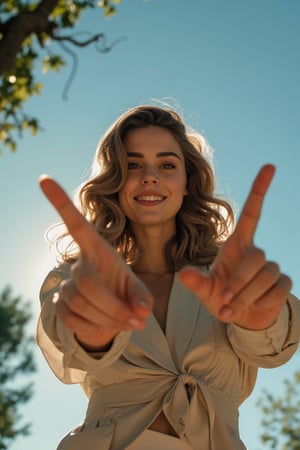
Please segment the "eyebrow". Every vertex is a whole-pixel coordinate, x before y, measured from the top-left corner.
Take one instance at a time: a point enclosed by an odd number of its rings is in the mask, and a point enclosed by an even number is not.
[[[173,156],[180,160],[181,160],[180,156],[176,153],[171,151],[166,151],[164,152],[160,152],[155,155],[158,157],[166,157]],[[127,156],[130,157],[144,158],[144,154],[143,153],[135,152],[129,152],[128,151]]]

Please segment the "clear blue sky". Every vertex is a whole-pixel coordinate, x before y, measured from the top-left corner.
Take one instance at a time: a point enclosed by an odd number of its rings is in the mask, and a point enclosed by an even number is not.
[[[1,247],[3,256],[0,275],[0,286],[10,284],[14,292],[31,301],[34,315],[29,331],[34,332],[39,309],[38,293],[41,282],[53,263],[43,236],[47,227],[59,219],[40,192],[36,181],[41,173],[49,173],[62,183],[70,194],[86,178],[97,142],[108,126],[127,108],[156,99],[174,99],[182,109],[186,122],[204,134],[214,149],[214,159],[219,189],[241,207],[255,174],[262,164],[272,161],[277,167],[277,173],[267,197],[257,236],[257,243],[265,249],[269,259],[278,261],[283,271],[290,275],[294,282],[293,291],[300,297],[299,243],[300,95],[300,0],[210,0],[188,0],[184,1],[164,0],[122,0],[117,16],[109,20],[103,19],[101,11],[87,14],[77,30],[104,31],[110,41],[126,36],[109,54],[98,54],[93,47],[78,50],[79,67],[67,101],[62,101],[62,93],[70,71],[70,65],[59,74],[39,75],[45,85],[43,94],[30,102],[27,110],[40,118],[45,130],[34,138],[25,135],[14,155],[4,152],[0,158],[1,202]],[[32,436],[21,438],[13,445],[12,450],[54,450],[61,436],[84,417],[86,401],[79,386],[63,386],[52,374],[37,349],[38,372],[35,378],[35,397],[22,411],[33,424]],[[261,371],[254,395],[241,407],[241,434],[250,450],[262,449],[259,438],[261,415],[255,404],[264,388],[280,393],[283,378],[291,378],[293,372],[300,367],[299,353],[285,367]]]

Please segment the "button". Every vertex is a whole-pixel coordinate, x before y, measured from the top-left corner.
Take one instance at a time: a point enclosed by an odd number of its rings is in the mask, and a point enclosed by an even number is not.
[[[183,428],[185,426],[185,422],[183,418],[179,418],[178,422],[180,426],[181,425]]]
[[[176,428],[177,433],[181,436],[183,433],[185,429],[185,422],[183,418],[179,418],[178,421],[177,430]]]

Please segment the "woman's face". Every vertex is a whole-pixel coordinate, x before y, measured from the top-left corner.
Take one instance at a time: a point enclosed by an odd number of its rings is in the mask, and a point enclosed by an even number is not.
[[[174,232],[175,217],[181,207],[184,195],[186,195],[186,185],[187,181],[184,157],[180,146],[169,130],[153,125],[142,128],[134,129],[128,133],[124,142],[128,158],[128,172],[127,179],[119,194],[119,200],[122,210],[134,226],[153,226],[170,224]]]

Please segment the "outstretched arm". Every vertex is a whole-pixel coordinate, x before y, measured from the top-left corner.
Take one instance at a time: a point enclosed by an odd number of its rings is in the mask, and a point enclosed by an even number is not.
[[[60,293],[54,297],[56,314],[64,325],[75,333],[77,339],[83,346],[89,350],[101,348],[110,342],[119,331],[129,329],[143,330],[147,318],[151,311],[153,300],[150,293],[144,285],[133,273],[127,265],[112,247],[103,239],[99,235],[94,228],[77,209],[68,196],[58,183],[48,176],[41,176],[40,181],[40,186],[47,198],[59,213],[69,232],[79,246],[80,252],[79,260],[72,266],[71,278],[61,284]]]
[[[263,251],[254,245],[254,236],[260,217],[264,199],[273,177],[275,170],[273,165],[265,165],[260,170],[253,184],[240,216],[235,230],[221,248],[211,269],[207,275],[202,274],[196,268],[187,267],[182,270],[180,277],[183,284],[197,295],[199,299],[213,315],[225,322],[232,322],[244,328],[256,330],[270,327],[277,319],[286,301],[292,285],[290,278],[280,272],[278,264],[267,260]]]

